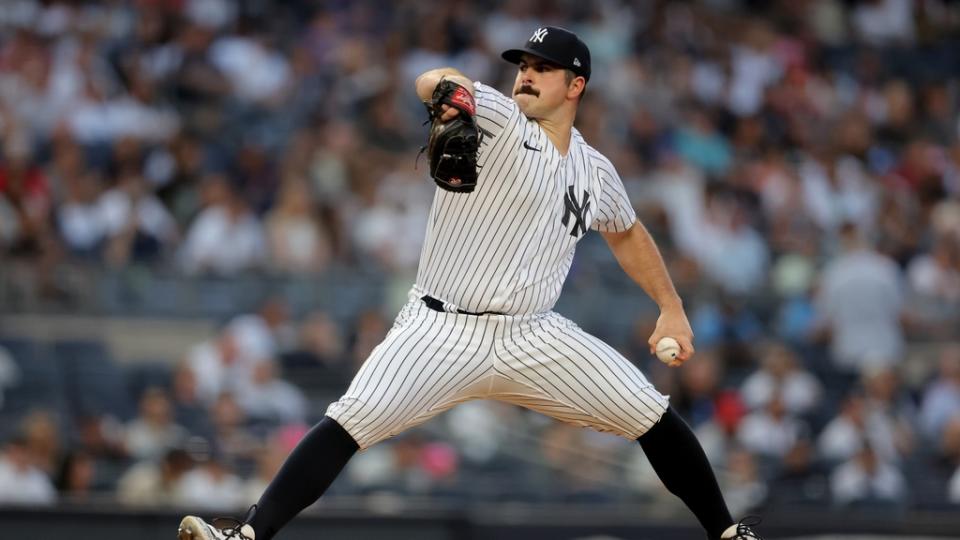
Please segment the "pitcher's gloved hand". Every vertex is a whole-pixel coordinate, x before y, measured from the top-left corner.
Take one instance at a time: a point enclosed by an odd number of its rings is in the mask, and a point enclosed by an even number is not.
[[[450,191],[464,193],[472,192],[476,188],[478,174],[477,157],[482,136],[475,119],[476,109],[474,97],[465,87],[449,80],[444,79],[439,82],[432,95],[431,100],[424,102],[428,112],[431,125],[427,143],[425,147],[430,163],[430,174],[440,188]],[[456,109],[458,113],[451,119],[443,121],[444,112],[450,110],[443,105]]]

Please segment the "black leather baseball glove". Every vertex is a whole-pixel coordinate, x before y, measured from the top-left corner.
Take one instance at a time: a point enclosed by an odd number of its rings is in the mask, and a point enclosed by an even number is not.
[[[431,123],[427,144],[425,148],[430,162],[430,174],[439,187],[452,192],[469,193],[476,188],[478,173],[477,157],[482,136],[475,119],[476,107],[474,98],[466,88],[449,80],[442,79],[436,87],[429,101],[424,102],[429,116],[428,122]],[[447,105],[460,111],[457,116],[447,122],[441,121],[442,105]]]

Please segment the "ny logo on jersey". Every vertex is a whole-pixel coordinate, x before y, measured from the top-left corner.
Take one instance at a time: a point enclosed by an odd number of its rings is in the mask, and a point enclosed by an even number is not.
[[[533,34],[528,41],[533,42],[542,43],[548,32],[547,28],[539,28]]]
[[[561,221],[562,225],[565,227],[569,225],[571,214],[575,220],[570,235],[576,237],[587,232],[587,227],[585,219],[590,207],[589,194],[585,189],[583,193],[582,203],[578,203],[575,195],[573,186],[569,186],[568,191],[564,196],[565,211]]]

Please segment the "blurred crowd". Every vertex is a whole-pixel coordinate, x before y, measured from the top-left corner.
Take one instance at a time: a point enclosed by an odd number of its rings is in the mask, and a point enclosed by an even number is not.
[[[412,82],[421,71],[445,65],[506,91],[515,73],[498,52],[522,44],[539,25],[556,24],[575,30],[591,48],[594,72],[575,124],[591,144],[613,160],[645,226],[653,233],[683,296],[697,337],[698,358],[677,371],[650,361],[645,341],[655,319],[640,315],[627,336],[603,334],[646,372],[699,433],[737,512],[766,505],[835,505],[904,510],[960,503],[960,1],[936,0],[466,1],[432,2],[200,0],[8,1],[0,12],[0,264],[16,283],[55,303],[74,294],[57,276],[65,265],[119,271],[134,268],[191,277],[310,276],[321,281],[332,266],[375,270],[408,284],[415,268],[434,186],[414,160],[426,134]],[[381,313],[359,313],[346,327],[321,312],[291,318],[280,302],[266,302],[257,313],[237,317],[133,395],[139,412],[70,419],[66,430],[54,410],[26,415],[0,456],[0,500],[50,504],[100,490],[129,503],[240,506],[252,502],[277,465],[390,325]],[[387,492],[469,498],[596,501],[667,498],[635,445],[557,424],[518,409],[483,403],[464,405],[425,427],[359,455],[333,491],[345,494]],[[17,388],[17,357],[13,349],[0,354],[0,387]],[[594,264],[594,250],[585,249],[575,263],[575,277]]]

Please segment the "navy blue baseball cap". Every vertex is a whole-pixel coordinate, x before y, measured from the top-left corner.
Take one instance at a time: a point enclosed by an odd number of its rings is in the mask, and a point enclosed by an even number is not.
[[[540,57],[548,61],[570,70],[577,75],[582,76],[588,81],[591,73],[590,52],[585,43],[574,33],[561,27],[546,26],[537,29],[530,37],[523,48],[506,50],[501,54],[502,58],[511,63],[518,64],[525,53]]]

